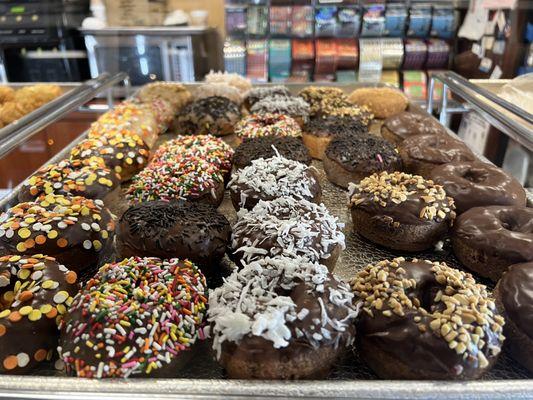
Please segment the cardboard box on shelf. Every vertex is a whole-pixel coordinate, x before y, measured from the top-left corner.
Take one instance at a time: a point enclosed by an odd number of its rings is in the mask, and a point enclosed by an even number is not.
[[[109,26],[158,26],[162,25],[167,11],[167,0],[105,0],[107,22]]]

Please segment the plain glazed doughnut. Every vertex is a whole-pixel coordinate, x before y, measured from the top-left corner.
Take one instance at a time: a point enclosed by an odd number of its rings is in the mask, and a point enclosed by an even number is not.
[[[363,358],[381,379],[476,379],[491,369],[498,357],[504,340],[503,331],[504,319],[484,285],[478,284],[471,275],[441,263],[414,259],[408,262],[403,258],[397,258],[391,261],[382,261],[374,265],[369,265],[358,273],[351,284],[356,296],[365,303],[356,325],[357,333],[357,344]]]

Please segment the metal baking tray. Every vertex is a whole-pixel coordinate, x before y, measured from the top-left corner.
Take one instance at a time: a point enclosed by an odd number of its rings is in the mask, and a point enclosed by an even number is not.
[[[222,368],[214,361],[209,340],[193,348],[194,357],[186,370],[176,372],[175,379],[90,380],[69,377],[47,365],[30,376],[2,376],[0,383],[0,398],[38,399],[42,398],[65,399],[97,398],[124,399],[133,397],[148,398],[234,399],[241,398],[346,398],[369,399],[492,399],[533,398],[533,382],[530,374],[511,359],[504,352],[495,367],[480,380],[459,382],[439,381],[419,381],[381,380],[360,360],[356,350],[350,351],[335,366],[327,380],[313,381],[251,381],[226,379]],[[346,191],[328,182],[320,162],[314,160],[313,165],[318,169],[323,192],[323,201],[332,214],[336,215],[345,225],[347,248],[342,254],[334,272],[342,278],[347,280],[368,263],[401,255],[412,257],[413,255],[390,251],[372,244],[361,238],[354,231],[347,205]],[[443,261],[460,269],[460,265],[451,252],[449,244],[445,243],[443,250],[416,253],[416,257]],[[227,192],[219,209],[232,223],[236,216]],[[53,158],[50,162],[66,157],[73,146],[84,138],[84,134]],[[0,202],[0,210],[15,202],[16,194],[19,188],[15,188],[12,194]],[[119,216],[128,206],[123,199],[111,208]],[[171,132],[159,137],[158,144],[175,137]],[[348,91],[359,85],[341,86]],[[234,144],[234,138],[229,137],[227,143]],[[298,90],[295,85],[289,85],[291,89]],[[419,108],[413,106],[417,111],[422,112]]]

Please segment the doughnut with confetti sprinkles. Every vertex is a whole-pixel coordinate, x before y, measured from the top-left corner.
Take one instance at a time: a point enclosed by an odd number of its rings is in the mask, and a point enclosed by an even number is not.
[[[2,300],[2,310],[0,314],[0,374],[24,374],[34,369],[45,361],[49,361],[54,357],[59,335],[58,325],[67,311],[78,290],[76,273],[59,264],[53,257],[38,254],[31,256],[10,255],[0,256],[0,293]]]
[[[117,263],[105,264],[74,299],[69,314],[61,324],[61,333],[59,350],[60,358],[64,361],[68,375],[89,378],[126,378],[135,376],[166,377],[174,376],[187,357],[192,346],[205,338],[204,327],[207,302],[207,292],[205,278],[199,269],[190,261],[177,259],[161,260],[157,258],[129,258]]]
[[[244,118],[235,125],[235,132],[241,140],[268,136],[285,137],[300,137],[302,133],[300,126],[291,116],[281,114],[264,113],[266,114],[252,114]]]
[[[77,196],[82,196],[91,199],[100,199],[109,204],[116,199],[119,191],[119,176],[113,171],[104,167],[93,158],[88,160],[70,160],[66,159],[54,164],[50,164],[41,168],[33,175],[24,182],[18,196],[19,202],[28,202],[50,194]]]
[[[35,202],[19,203],[0,215],[0,247],[4,253],[21,255],[46,254],[55,257],[61,264],[65,264],[81,276],[85,276],[91,273],[96,266],[100,255],[113,241],[115,228],[115,224],[110,213],[104,206],[102,200],[92,200],[81,197],[67,197],[56,195],[47,195]]]

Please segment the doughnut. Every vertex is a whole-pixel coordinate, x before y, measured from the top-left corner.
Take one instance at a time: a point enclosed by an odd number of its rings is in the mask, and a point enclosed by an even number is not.
[[[6,86],[0,86],[0,104],[13,101],[15,97],[15,91],[13,88]]]
[[[506,322],[504,330],[506,338],[506,348],[514,359],[531,372],[533,368],[533,325],[532,321],[533,311],[533,262],[515,264],[509,267],[496,286],[494,293],[498,307],[504,312]]]
[[[207,296],[205,278],[199,269],[190,261],[177,259],[161,260],[157,258],[140,258],[136,257],[105,265],[99,271],[74,298],[69,313],[60,324],[60,338],[58,350],[68,375],[87,378],[168,377],[175,376],[177,371],[186,363],[192,346],[205,338],[204,321],[207,303]]]
[[[332,366],[340,355],[346,352],[354,340],[354,320],[359,310],[353,303],[353,296],[348,285],[330,273],[325,266],[310,262],[303,258],[268,257],[246,264],[241,270],[235,271],[226,279],[224,284],[211,292],[209,301],[208,320],[212,328],[213,346],[217,359],[227,372],[230,379],[305,379],[326,377]]]
[[[200,135],[211,134],[217,136],[231,135],[234,131],[234,126],[241,118],[241,112],[238,105],[227,98],[218,96],[213,96],[194,101],[183,108],[177,116],[176,124],[177,131],[187,135]]]
[[[169,161],[173,161],[186,155],[190,155],[194,157],[202,158],[209,163],[214,165],[219,168],[221,173],[225,175],[231,171],[232,165],[232,159],[234,152],[231,146],[227,144],[220,138],[210,135],[197,135],[193,136],[179,136],[175,139],[167,141],[159,147],[152,157],[152,162]]]
[[[337,136],[332,139],[326,148],[323,163],[324,169],[329,180],[333,183],[344,188],[348,188],[349,184],[358,182],[362,179],[374,173],[382,171],[392,172],[402,169],[402,161],[395,147],[388,142],[382,139],[369,134],[364,134],[356,135],[350,134]]]
[[[243,93],[247,92],[252,89],[252,85],[250,79],[244,77],[240,75],[235,73],[221,72],[216,72],[212,71],[205,76],[205,82],[210,84],[217,83],[223,83],[228,85],[234,87]]]
[[[461,263],[467,268],[482,276],[497,282],[509,266],[513,264],[529,262],[533,261],[533,208],[527,208],[515,206],[496,206],[489,206],[472,208],[460,215],[457,220],[452,233],[452,242],[454,253]]]
[[[236,124],[235,128],[235,132],[241,140],[245,140],[253,138],[269,136],[286,137],[300,137],[302,133],[300,126],[292,117],[282,114],[274,114],[266,113],[264,114],[252,114],[245,117]]]
[[[236,104],[241,105],[243,101],[243,96],[242,91],[233,86],[231,86],[225,83],[204,83],[197,87],[194,93],[194,99],[197,100],[209,97],[218,96],[227,98]]]
[[[317,115],[319,117],[326,117],[331,116],[343,118],[347,117],[359,119],[367,126],[370,124],[374,117],[370,111],[366,106],[357,106],[349,102],[344,98],[324,98],[320,104],[320,110]]]
[[[245,98],[244,103],[247,109],[250,109],[254,104],[267,97],[277,96],[280,97],[291,97],[292,95],[287,87],[278,85],[279,86],[274,86],[256,87],[249,90],[246,94]]]
[[[37,254],[32,256],[8,255],[0,256],[0,291],[2,299],[2,310],[0,314],[0,346],[0,374],[25,374],[39,366],[46,360],[50,361],[54,355],[59,335],[58,324],[62,319],[78,290],[76,273],[57,263],[53,257]]]
[[[288,115],[298,122],[301,128],[308,121],[310,109],[309,105],[301,97],[291,97],[281,96],[272,96],[266,97],[258,101],[250,109],[251,114],[283,114]]]
[[[307,165],[311,165],[312,159],[307,149],[299,138],[291,137],[283,137],[268,136],[258,138],[248,139],[239,145],[236,149],[233,158],[233,164],[236,169],[244,168],[252,163],[252,161],[261,158],[269,158],[278,154],[288,159],[294,160]]]
[[[323,100],[328,99],[338,99],[346,101],[347,98],[342,89],[334,87],[316,86],[309,86],[300,91],[298,95],[304,99],[310,106],[310,115],[313,116],[317,114],[321,111]]]
[[[147,257],[158,257],[162,259],[176,258],[187,259],[197,264],[204,273],[213,272],[225,253],[230,239],[230,225],[226,218],[210,205],[198,203],[153,201],[138,204],[131,207],[123,214],[117,226],[117,250],[120,257],[125,258],[134,256]]]
[[[320,202],[322,192],[317,172],[314,168],[278,155],[267,159],[260,158],[252,161],[251,165],[236,171],[228,185],[233,206],[237,210],[244,208],[251,210],[261,200],[267,201],[282,197],[292,197],[296,199],[304,199],[316,203]]]
[[[324,157],[325,150],[333,137],[346,134],[352,134],[356,135],[368,132],[368,123],[364,118],[350,117],[341,117],[328,115],[326,116],[320,116],[312,117],[304,127],[302,137],[304,143],[313,158],[322,160]]]
[[[101,200],[92,200],[81,197],[66,197],[52,194],[44,196],[40,201],[20,203],[0,215],[0,248],[4,253],[22,255],[45,254],[56,258],[58,262],[65,265],[82,277],[89,275],[93,272],[98,263],[100,256],[106,252],[113,242],[115,226],[112,216]]]
[[[81,142],[72,149],[70,153],[70,160],[83,160],[100,159],[106,167],[116,172],[120,177],[122,182],[128,181],[137,173],[147,165],[150,154],[149,149],[138,135],[131,135],[115,134],[110,136],[104,135],[97,139],[87,139]]]
[[[477,379],[492,368],[502,348],[504,319],[484,285],[478,284],[470,274],[450,267],[443,263],[415,259],[408,261],[403,258],[396,258],[391,261],[387,260],[366,267],[357,273],[351,284],[357,298],[363,302],[362,310],[356,324],[356,343],[362,358],[381,379],[411,379],[454,380]]]
[[[29,202],[49,194],[53,194],[75,196],[82,196],[91,199],[101,199],[107,204],[114,202],[118,196],[120,183],[118,175],[113,171],[94,163],[94,160],[72,160],[64,159],[55,164],[50,164],[41,168],[33,175],[24,182],[18,196],[19,202]]]
[[[167,201],[176,200],[186,200],[196,202],[203,202],[218,206],[222,202],[224,193],[224,181],[219,169],[214,165],[209,163],[203,159],[190,155],[185,155],[179,159],[152,163],[132,179],[132,183],[126,191],[126,198],[132,203],[159,200]]]
[[[409,104],[407,97],[398,89],[384,87],[380,88],[375,87],[373,88],[360,88],[355,90],[348,96],[348,100],[352,103],[361,106],[366,106],[374,116],[376,118],[381,119],[385,119],[405,111]]]
[[[151,101],[147,102],[139,102],[136,98],[133,101],[134,104],[139,104],[144,107],[151,111],[157,122],[160,129],[160,133],[165,132],[172,123],[175,117],[176,113],[175,109],[170,103],[165,100],[159,99],[155,99]]]
[[[243,262],[247,263],[266,256],[274,257],[279,256],[285,256],[289,257],[300,256],[304,257],[311,262],[319,262],[332,271],[341,252],[345,247],[345,237],[342,231],[344,225],[338,222],[337,218],[330,214],[323,204],[318,205],[305,200],[299,200],[287,197],[268,201],[261,201],[250,211],[242,209],[237,213],[238,218],[232,229],[231,255],[239,266]]]
[[[430,177],[434,182],[443,186],[447,194],[454,199],[457,210],[459,214],[473,207],[493,205],[512,205],[525,207],[526,203],[526,194],[524,189],[520,183],[514,178],[506,173],[501,169],[490,164],[478,161],[472,162],[458,162],[446,164],[436,167],[430,172]]]
[[[412,136],[421,134],[426,135],[447,134],[446,128],[439,123],[436,119],[429,115],[427,115],[405,111],[387,118],[384,122],[381,128],[381,133],[382,137],[394,144],[398,145],[404,140]]]
[[[476,157],[467,145],[449,135],[441,135],[427,134],[412,136],[404,140],[400,145],[399,150],[406,172],[412,173],[426,177],[430,176],[431,170],[437,166],[453,162],[472,161],[477,161]]]
[[[191,100],[191,94],[182,84],[173,82],[153,82],[142,87],[136,96],[139,102],[151,102],[155,100],[162,100],[170,104],[174,112],[177,112]]]
[[[399,172],[383,172],[379,174],[374,174],[351,186],[349,192],[349,205],[355,230],[362,236],[373,242],[385,247],[405,251],[420,251],[430,248],[445,235],[456,216],[454,202],[440,185],[436,185],[431,181],[418,176]]]

